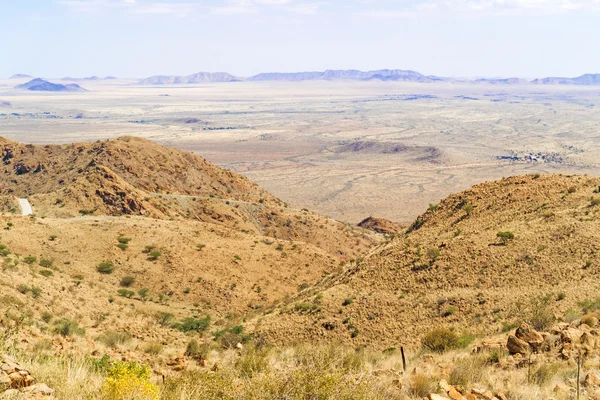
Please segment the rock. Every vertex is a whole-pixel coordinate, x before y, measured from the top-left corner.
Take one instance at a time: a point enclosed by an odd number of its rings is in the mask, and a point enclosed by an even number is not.
[[[558,383],[553,390],[555,393],[559,393],[566,394],[571,392],[571,387],[563,383]]]
[[[429,400],[450,400],[450,399],[444,396],[443,396],[436,394],[430,394],[428,397]]]
[[[446,380],[445,379],[441,379],[439,383],[439,387],[446,392],[448,392],[450,390],[450,386]]]
[[[592,349],[594,348],[596,344],[596,340],[595,339],[590,333],[586,332],[585,332],[581,335],[580,339],[580,343],[585,346],[587,346]]]
[[[533,329],[530,325],[524,323],[516,330],[515,335],[516,337],[521,340],[528,343],[534,351],[539,351],[544,343],[544,337],[538,332]]]
[[[243,349],[243,345],[241,343],[237,343],[236,346],[237,349],[241,350]]]
[[[557,347],[560,343],[560,335],[549,333],[545,333],[547,334],[543,334],[544,338],[544,341],[543,350],[547,351],[551,351]]]
[[[584,385],[587,387],[600,387],[600,377],[594,373],[588,373],[585,378],[584,381]]]
[[[500,393],[496,393],[496,397],[500,400],[508,400],[508,398],[506,394],[502,392],[498,392]]]
[[[561,332],[561,339],[562,343],[577,343],[581,336],[583,332],[577,329],[569,327],[565,330]]]
[[[22,391],[25,393],[27,393],[37,398],[45,396],[51,396],[54,394],[54,390],[48,387],[47,385],[43,384],[39,384],[28,387]]]
[[[2,356],[0,364],[0,392],[2,392],[3,398],[11,398],[15,396],[20,392],[29,394],[26,398],[38,398],[52,395],[54,391],[45,384],[37,384],[35,379],[30,373],[30,372],[17,363],[11,358],[7,356]]]
[[[562,322],[564,323],[559,323],[550,328],[549,332],[553,334],[560,335],[560,333],[570,327],[569,326],[569,325],[570,324]]]
[[[518,338],[514,335],[509,335],[507,343],[507,347],[510,354],[528,354],[530,351],[530,347],[528,343]]]
[[[465,397],[453,386],[449,386],[448,395],[452,400],[465,400]]]

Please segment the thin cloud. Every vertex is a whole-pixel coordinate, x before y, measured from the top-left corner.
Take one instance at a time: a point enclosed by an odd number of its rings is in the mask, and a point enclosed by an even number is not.
[[[148,1],[127,0],[59,0],[57,3],[76,12],[87,13],[99,13],[112,11],[133,14],[176,15],[174,16],[184,17],[192,13],[195,6],[193,3],[175,3]]]
[[[361,16],[379,18],[402,17],[413,17],[419,15],[445,15],[449,12],[463,14],[509,15],[550,15],[577,12],[600,12],[600,0],[431,0],[427,2],[402,2],[398,7],[378,8],[376,1],[366,0],[363,4],[371,6],[371,8],[355,12],[356,15]]]
[[[255,14],[269,10],[273,10],[290,13],[301,14],[316,14],[325,3],[311,3],[294,0],[226,0],[224,4],[213,9],[213,13],[221,15],[242,14]]]

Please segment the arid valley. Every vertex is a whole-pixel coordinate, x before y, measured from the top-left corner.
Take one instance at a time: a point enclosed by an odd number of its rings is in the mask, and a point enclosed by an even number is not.
[[[212,162],[242,174],[296,208],[308,208],[341,221],[356,223],[369,216],[385,218],[405,224],[410,223],[432,203],[474,184],[503,177],[532,173],[594,174],[598,167],[598,135],[600,90],[594,86],[464,84],[460,83],[361,82],[336,81],[211,83],[196,85],[141,86],[126,80],[93,81],[82,84],[89,91],[81,93],[19,93],[12,89],[18,80],[0,81],[0,103],[10,103],[0,106],[0,136],[25,143],[42,144],[100,140],[127,135],[150,139],[164,145],[194,152]]]

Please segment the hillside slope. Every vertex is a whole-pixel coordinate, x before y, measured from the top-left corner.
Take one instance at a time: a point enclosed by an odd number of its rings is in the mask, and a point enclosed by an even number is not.
[[[272,341],[280,343],[291,340],[339,340],[355,344],[367,344],[379,348],[417,345],[422,335],[433,327],[447,325],[466,331],[492,333],[501,331],[504,324],[524,318],[536,308],[534,298],[545,304],[558,315],[562,315],[578,301],[597,297],[600,289],[600,198],[598,194],[600,179],[583,176],[536,176],[510,178],[475,186],[470,190],[449,197],[420,217],[405,235],[401,235],[381,246],[337,276],[333,276],[282,305],[277,312],[256,320],[256,331]]]

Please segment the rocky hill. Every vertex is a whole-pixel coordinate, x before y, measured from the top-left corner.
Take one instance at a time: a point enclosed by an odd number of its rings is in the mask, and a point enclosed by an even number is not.
[[[19,89],[31,91],[54,92],[82,92],[87,91],[77,84],[56,84],[39,78],[35,78],[29,82],[15,86],[16,89]]]
[[[25,254],[51,261],[60,271],[54,280],[57,289],[74,275],[95,275],[96,267],[103,261],[110,262],[118,271],[118,276],[107,277],[106,284],[90,288],[89,302],[98,306],[118,291],[120,279],[126,275],[137,276],[136,280],[152,293],[175,292],[178,305],[189,305],[202,299],[210,303],[216,315],[247,312],[259,307],[264,307],[295,293],[300,285],[309,285],[338,270],[342,264],[357,257],[379,239],[376,235],[309,212],[292,209],[242,176],[222,169],[193,154],[165,147],[143,139],[127,137],[114,140],[66,145],[33,146],[0,139],[0,149],[4,172],[0,177],[0,204],[8,229],[0,237],[0,242],[20,257],[5,261],[18,263]],[[54,285],[26,272],[21,278],[9,278],[15,291],[18,284],[36,284],[51,292]],[[17,198],[29,198],[37,219],[19,217],[20,211]],[[195,295],[180,295],[182,281]],[[149,256],[155,250],[161,257]]]
[[[422,335],[433,327],[444,326],[487,334],[498,332],[513,320],[524,320],[544,303],[555,316],[561,316],[577,303],[598,297],[598,276],[600,272],[600,179],[586,176],[547,176],[533,175],[480,184],[467,191],[449,197],[417,219],[407,232],[374,250],[338,275],[332,276],[288,301],[276,311],[256,321],[256,331],[272,341],[339,340],[357,345],[367,345],[382,348],[418,345]]]

